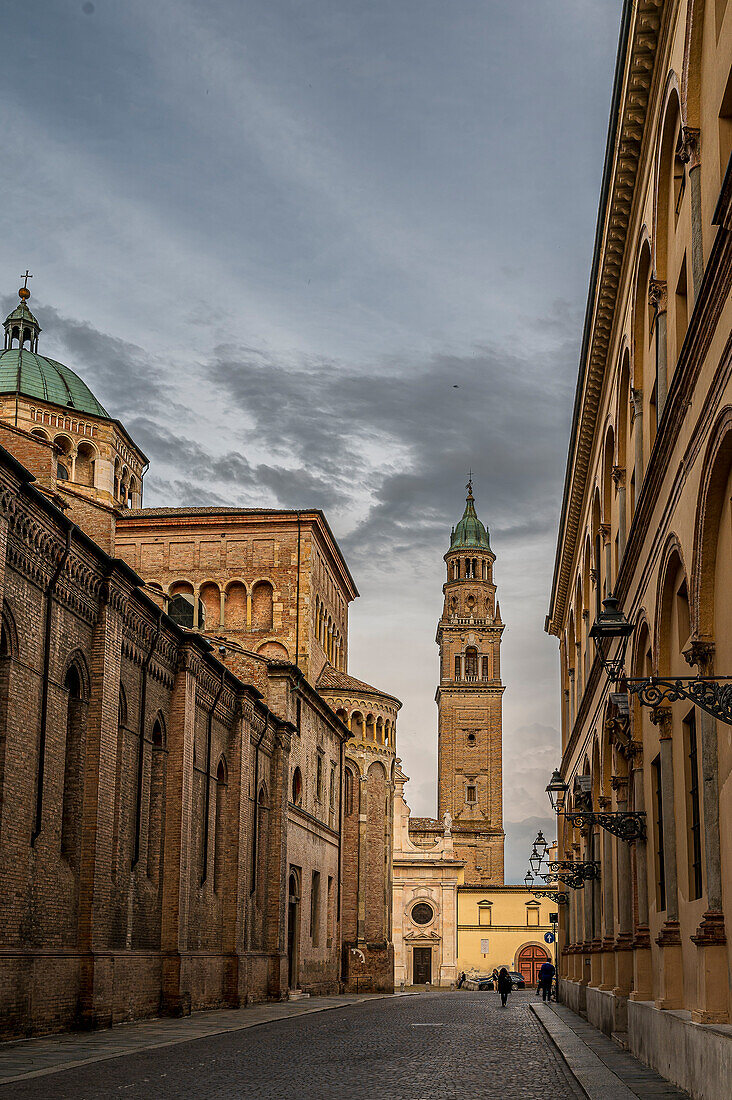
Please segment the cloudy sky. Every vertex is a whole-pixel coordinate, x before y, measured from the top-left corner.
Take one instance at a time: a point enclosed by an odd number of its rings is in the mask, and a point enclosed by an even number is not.
[[[537,825],[551,827],[543,788],[559,756],[556,646],[543,635],[622,0],[87,0],[1,0],[5,36],[0,81],[4,111],[2,286],[3,305],[12,306],[20,272],[31,268],[33,304],[43,328],[40,348],[76,369],[151,458],[145,503],[323,507],[341,543],[362,594],[351,613],[350,671],[403,699],[398,739],[414,813],[435,813],[437,651],[434,641],[449,530],[462,513],[467,472],[472,466],[479,514],[490,530],[504,621],[504,810],[508,833],[507,880],[521,879]]]

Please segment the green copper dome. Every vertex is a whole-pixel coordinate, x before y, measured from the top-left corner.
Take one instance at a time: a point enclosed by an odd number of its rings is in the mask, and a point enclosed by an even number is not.
[[[465,510],[462,518],[451,534],[450,550],[463,549],[479,549],[490,550],[489,536],[486,529],[478,518],[475,509],[475,504],[472,489],[472,483],[469,483]]]
[[[97,400],[84,382],[71,370],[63,364],[34,352],[16,347],[0,352],[0,393],[15,393],[34,399],[45,401],[81,412],[109,418],[109,414]]]
[[[0,394],[19,394],[31,399],[40,400],[80,412],[110,418],[108,414],[82,380],[70,369],[57,361],[38,354],[37,348],[40,326],[26,303],[31,293],[24,287],[18,292],[21,300],[4,322],[5,336],[5,349],[0,354]]]

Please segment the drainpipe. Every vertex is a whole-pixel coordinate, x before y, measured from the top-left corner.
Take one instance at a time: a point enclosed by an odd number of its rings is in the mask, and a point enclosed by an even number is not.
[[[41,701],[36,794],[35,818],[31,836],[31,843],[34,844],[41,832],[45,761],[46,736],[50,663],[53,593],[70,553],[72,532],[73,526],[69,526],[66,535],[66,545],[45,589],[44,632],[44,642]]]
[[[297,515],[297,527],[298,531],[297,540],[297,573],[296,596],[296,615],[295,666],[299,669],[299,633],[300,611],[300,568],[301,546],[301,514],[298,510]]]
[[[139,861],[142,811],[142,793],[144,758],[144,742],[146,707],[147,682],[149,666],[153,656],[162,627],[162,619],[163,611],[159,608],[156,628],[150,648],[144,660],[142,668],[139,715],[139,746],[137,766],[137,792],[135,826],[134,848],[131,866],[133,870]]]
[[[254,788],[253,811],[252,845],[251,852],[251,867],[252,871],[251,882],[250,895],[254,894],[256,890],[256,871],[258,836],[258,791],[259,757],[260,747],[268,729],[268,721],[269,711],[267,710],[265,716],[265,723],[264,728],[256,744],[255,750]]]
[[[221,681],[207,719],[207,740],[206,773],[205,803],[203,829],[203,865],[200,886],[204,885],[207,875],[209,826],[210,796],[210,782],[212,734],[213,716],[224,687],[225,671],[222,670]]]

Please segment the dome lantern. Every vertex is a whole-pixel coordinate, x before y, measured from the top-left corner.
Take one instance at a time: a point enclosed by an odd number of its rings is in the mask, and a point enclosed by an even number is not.
[[[39,334],[41,330],[39,323],[30,310],[27,303],[31,295],[27,285],[27,280],[33,276],[27,270],[24,277],[24,284],[18,291],[20,301],[13,311],[6,318],[4,324],[5,337],[4,342],[4,350],[16,347],[21,350],[27,346],[30,352],[37,352]]]

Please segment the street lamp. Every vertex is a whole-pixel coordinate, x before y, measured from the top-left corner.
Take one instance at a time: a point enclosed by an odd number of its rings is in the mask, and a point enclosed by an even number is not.
[[[619,607],[617,598],[611,594],[602,602],[603,610],[599,612],[590,632],[601,664],[610,679],[616,683],[623,675],[624,661],[627,644],[634,631],[634,626],[625,617]],[[619,643],[612,658],[610,654],[615,642]]]
[[[525,885],[528,890],[531,890],[534,880],[533,874],[528,870],[524,878]]]
[[[612,682],[622,682],[623,688],[636,696],[640,704],[651,709],[682,699],[686,699],[725,724],[732,725],[732,676],[714,677],[699,676],[691,677],[625,677],[624,662],[628,642],[634,632],[634,627],[620,610],[617,598],[611,595],[603,601],[603,607],[590,631],[601,664]],[[693,647],[683,653],[691,665],[699,663]],[[614,644],[616,652],[611,656]]]
[[[555,769],[553,773],[549,784],[547,785],[546,790],[553,810],[558,814],[562,812],[568,790],[568,785],[564,782],[558,769]]]

